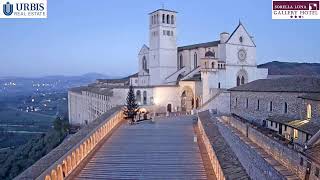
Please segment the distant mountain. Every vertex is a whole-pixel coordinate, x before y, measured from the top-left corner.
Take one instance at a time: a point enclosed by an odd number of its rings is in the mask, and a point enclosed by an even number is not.
[[[305,63],[287,62],[283,62],[273,61],[264,64],[258,65],[258,68],[268,68],[269,70],[269,75],[299,75],[316,76],[320,76],[320,63]]]

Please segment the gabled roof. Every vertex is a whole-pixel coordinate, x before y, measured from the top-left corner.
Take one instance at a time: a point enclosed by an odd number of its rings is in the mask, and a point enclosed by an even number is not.
[[[294,76],[290,77],[285,77],[273,79],[261,79],[236,87],[229,89],[229,91],[235,91],[256,92],[285,92],[306,93],[320,93],[320,78],[311,76]]]
[[[196,44],[184,46],[178,47],[178,51],[189,50],[199,48],[205,48],[207,47],[218,46],[219,43],[220,45],[220,40],[216,41],[214,41],[203,43]]]
[[[150,14],[152,14],[158,11],[165,11],[175,13],[179,13],[177,11],[165,9],[163,8],[159,8],[161,9],[158,9],[149,13]]]
[[[148,46],[144,44],[141,48],[139,52],[140,55],[143,51],[144,50],[149,50],[149,47]]]
[[[239,23],[235,30],[233,31],[226,42],[227,44],[231,38],[240,27],[241,25],[243,28],[250,38],[250,39],[254,45],[255,46],[256,46],[250,35],[246,29],[241,22],[240,20]]]

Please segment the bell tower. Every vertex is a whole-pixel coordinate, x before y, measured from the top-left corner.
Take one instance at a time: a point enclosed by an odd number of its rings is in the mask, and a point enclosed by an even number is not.
[[[149,66],[150,72],[150,85],[159,85],[164,84],[166,78],[177,70],[177,54],[176,31],[176,16],[177,12],[170,10],[163,9],[159,9],[149,14],[150,21],[149,30],[149,52],[150,68]]]

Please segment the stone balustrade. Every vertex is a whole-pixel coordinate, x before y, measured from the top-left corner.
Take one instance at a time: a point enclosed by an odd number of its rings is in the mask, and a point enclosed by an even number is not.
[[[88,125],[83,128],[78,132],[70,137],[64,140],[59,146],[54,149],[49,153],[38,161],[17,177],[14,179],[28,179],[51,180],[62,180],[67,178],[86,158],[100,143],[103,143],[103,139],[114,129],[123,121],[123,113],[118,106],[117,108],[113,108],[108,111]]]

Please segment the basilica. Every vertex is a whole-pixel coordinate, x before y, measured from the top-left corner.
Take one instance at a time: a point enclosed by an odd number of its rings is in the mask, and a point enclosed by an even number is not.
[[[240,21],[232,33],[224,32],[220,33],[217,40],[201,43],[183,46],[177,46],[177,12],[165,9],[159,9],[149,13],[149,41],[148,45],[144,44],[138,53],[138,60],[139,68],[137,73],[122,79],[99,79],[94,83],[87,86],[79,87],[70,89],[68,94],[69,98],[69,119],[72,124],[82,124],[90,122],[114,106],[124,105],[130,84],[134,87],[137,102],[142,106],[149,108],[153,111],[161,113],[180,112],[187,112],[191,113],[203,109],[213,109],[221,113],[230,113],[230,93],[226,90],[255,80],[267,78],[268,70],[257,68],[256,59],[256,45],[253,38]]]

